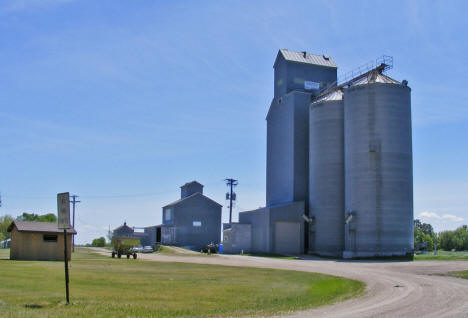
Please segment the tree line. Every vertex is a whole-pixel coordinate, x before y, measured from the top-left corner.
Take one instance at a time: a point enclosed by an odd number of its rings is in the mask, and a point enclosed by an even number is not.
[[[449,251],[452,250],[460,251],[464,250],[468,250],[468,226],[464,225],[452,231],[444,231],[437,233],[435,233],[431,224],[427,223],[423,223],[417,219],[414,222],[414,246],[415,250],[426,250],[431,251],[435,249],[440,249]]]

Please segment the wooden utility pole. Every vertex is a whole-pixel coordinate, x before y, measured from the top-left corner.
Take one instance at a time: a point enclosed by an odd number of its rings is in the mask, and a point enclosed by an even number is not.
[[[79,197],[80,196],[74,195],[69,196],[73,199],[71,202],[73,206],[73,210],[72,225],[73,229],[75,229],[75,204],[78,203],[82,202],[75,199]],[[74,234],[72,237],[72,252],[74,252]]]
[[[227,181],[227,186],[231,187],[230,188],[230,192],[229,197],[230,202],[229,206],[230,210],[229,223],[230,225],[232,222],[232,207],[233,199],[235,202],[236,198],[234,197],[233,196],[233,187],[237,186],[239,181],[231,178],[228,179],[225,179],[226,183]],[[234,195],[235,197],[235,192]]]

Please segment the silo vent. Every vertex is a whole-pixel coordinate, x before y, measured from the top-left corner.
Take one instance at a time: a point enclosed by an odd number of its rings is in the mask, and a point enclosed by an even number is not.
[[[323,53],[323,57],[325,60],[329,60],[330,58],[328,55],[324,54]]]
[[[402,83],[403,86],[407,86],[408,85],[408,81],[407,80],[403,80]]]
[[[304,59],[305,58],[307,57],[307,52],[306,51],[302,51]]]

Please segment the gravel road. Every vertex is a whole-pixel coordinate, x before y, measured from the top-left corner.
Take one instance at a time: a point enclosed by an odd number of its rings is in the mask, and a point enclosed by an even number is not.
[[[426,261],[404,262],[378,261],[353,261],[327,260],[314,258],[299,260],[290,260],[270,258],[233,255],[218,255],[209,257],[205,256],[198,257],[170,256],[154,254],[139,254],[139,258],[152,261],[193,263],[270,268],[322,273],[345,277],[362,281],[367,284],[366,291],[363,296],[343,302],[306,311],[296,312],[282,317],[398,317],[468,317],[468,280],[444,275],[451,271],[468,270],[468,261]]]

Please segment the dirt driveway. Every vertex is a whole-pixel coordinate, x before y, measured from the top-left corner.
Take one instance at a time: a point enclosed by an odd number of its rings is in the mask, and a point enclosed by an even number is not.
[[[304,260],[292,260],[232,255],[218,255],[209,257],[185,256],[170,256],[154,254],[140,254],[139,258],[150,261],[195,263],[268,268],[314,272],[335,275],[360,280],[367,284],[366,292],[364,296],[337,304],[322,307],[312,310],[293,313],[287,317],[406,317],[468,317],[468,280],[446,276],[446,272],[468,270],[468,261],[426,261],[404,262],[376,261],[353,261],[327,260],[312,258]],[[99,250],[104,254],[109,251]]]

